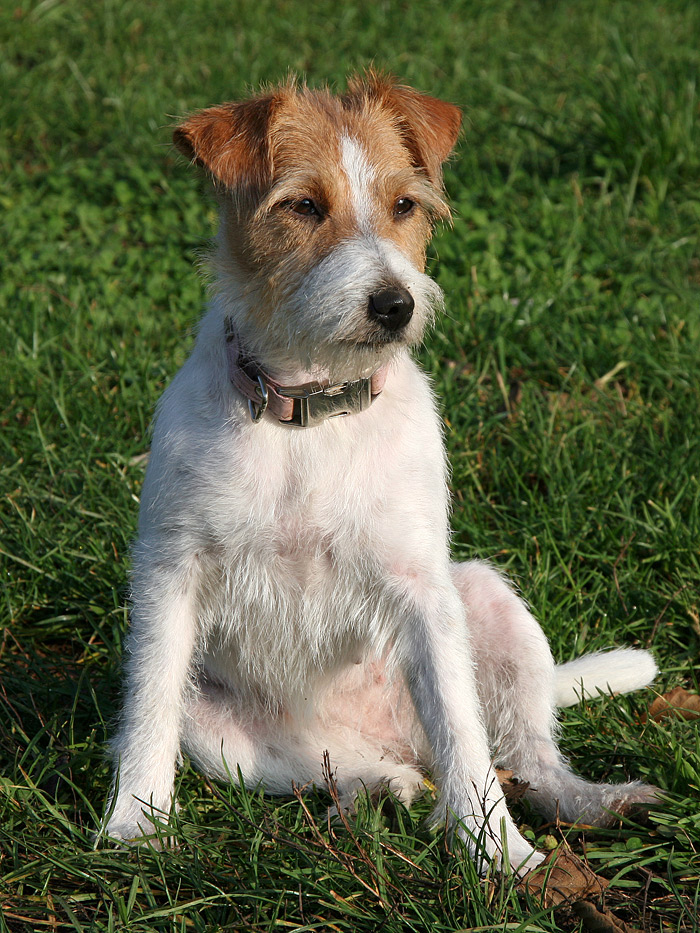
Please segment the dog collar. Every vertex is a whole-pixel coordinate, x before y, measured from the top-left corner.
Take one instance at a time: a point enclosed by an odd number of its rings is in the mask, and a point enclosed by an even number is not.
[[[267,375],[255,361],[246,356],[235,333],[228,329],[226,337],[229,377],[234,386],[246,397],[251,420],[257,424],[267,411],[275,416],[280,424],[293,427],[311,427],[331,418],[357,413],[366,410],[381,392],[385,384],[388,366],[384,365],[371,376],[351,381],[324,385],[318,382],[311,382],[293,386],[283,386]]]

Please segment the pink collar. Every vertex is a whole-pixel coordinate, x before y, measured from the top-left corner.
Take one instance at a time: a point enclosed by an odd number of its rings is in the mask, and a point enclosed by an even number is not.
[[[229,330],[227,334],[227,355],[230,380],[248,401],[249,410],[252,421],[256,424],[267,411],[275,416],[282,425],[304,427],[314,426],[330,418],[361,412],[370,406],[383,389],[386,380],[388,365],[383,365],[371,376],[348,382],[325,385],[315,382],[292,386],[282,386],[266,374],[257,363],[246,356],[235,333]]]

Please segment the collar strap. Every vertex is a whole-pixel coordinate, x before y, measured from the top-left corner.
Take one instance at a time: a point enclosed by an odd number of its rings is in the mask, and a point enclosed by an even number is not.
[[[228,331],[226,339],[230,382],[247,398],[251,421],[258,423],[266,412],[273,414],[282,425],[304,427],[314,426],[330,418],[357,413],[367,409],[381,392],[385,384],[388,366],[384,365],[371,376],[352,381],[326,385],[316,382],[293,386],[283,386],[267,375],[256,362],[246,356],[235,333]]]

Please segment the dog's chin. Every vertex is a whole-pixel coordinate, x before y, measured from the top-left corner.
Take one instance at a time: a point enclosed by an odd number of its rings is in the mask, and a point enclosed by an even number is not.
[[[339,346],[341,346],[349,353],[363,354],[363,353],[383,355],[390,355],[403,347],[413,345],[407,341],[396,338],[386,338],[388,339],[366,340],[352,341],[348,340],[339,342]]]
[[[352,369],[360,371],[367,371],[390,362],[401,351],[417,345],[421,342],[422,335],[403,333],[390,333],[354,338],[346,338],[336,341],[329,349],[330,353],[338,360],[345,358]]]
[[[414,319],[404,328],[390,330],[364,324],[352,329],[346,328],[344,333],[334,329],[324,334],[308,334],[295,331],[293,338],[288,331],[276,332],[276,328],[270,326],[263,334],[249,333],[243,327],[242,341],[253,357],[258,360],[263,369],[276,378],[292,378],[286,374],[301,371],[321,380],[346,381],[370,375],[381,367],[389,364],[402,352],[421,343],[427,323]],[[273,325],[279,318],[273,316]]]
[[[360,350],[366,349],[371,351],[380,352],[388,348],[392,349],[414,345],[420,341],[417,339],[413,340],[407,339],[406,335],[402,334],[388,334],[385,336],[380,336],[370,339],[359,340],[355,342],[355,346]]]
[[[415,347],[422,342],[425,328],[422,326],[418,327],[412,322],[405,327],[398,330],[376,329],[369,333],[365,331],[357,334],[338,338],[336,342],[351,351],[353,347],[356,352],[368,352],[380,354],[392,354],[403,348]]]
[[[326,343],[317,343],[307,348],[297,346],[297,362],[304,371],[323,381],[343,382],[371,375],[382,367],[390,364],[409,344],[399,339],[389,340],[356,340],[345,338]]]

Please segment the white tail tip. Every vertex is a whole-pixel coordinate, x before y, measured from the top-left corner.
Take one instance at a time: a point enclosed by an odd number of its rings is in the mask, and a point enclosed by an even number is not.
[[[650,652],[640,649],[623,648],[586,655],[576,660],[557,666],[555,670],[555,703],[557,707],[565,707],[575,705],[583,698],[596,698],[599,691],[617,693],[626,693],[645,687],[653,681],[658,671],[657,666]]]

